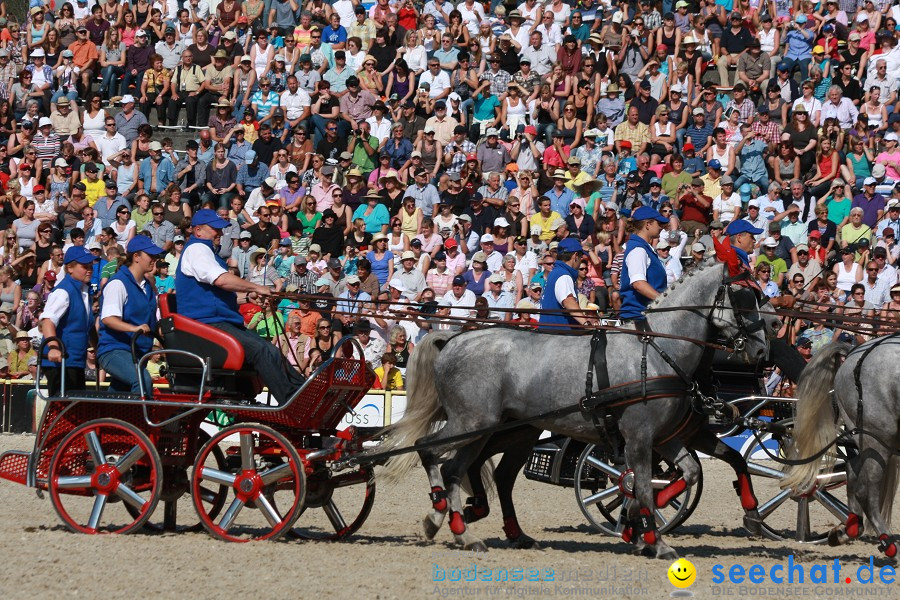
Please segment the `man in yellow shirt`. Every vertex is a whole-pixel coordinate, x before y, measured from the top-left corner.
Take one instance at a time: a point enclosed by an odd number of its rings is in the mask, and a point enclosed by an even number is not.
[[[88,162],[84,168],[86,178],[81,181],[85,187],[85,196],[89,206],[93,207],[100,197],[105,195],[105,184],[99,177],[99,170],[96,164],[92,162]]]
[[[555,235],[555,230],[552,226],[556,220],[563,221],[562,217],[558,212],[551,210],[551,203],[550,199],[546,197],[539,198],[539,212],[532,216],[530,220],[531,226],[537,226],[541,228],[540,239],[545,242],[549,242]]]

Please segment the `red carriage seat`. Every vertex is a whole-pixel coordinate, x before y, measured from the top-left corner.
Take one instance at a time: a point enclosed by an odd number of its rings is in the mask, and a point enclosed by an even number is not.
[[[219,329],[178,314],[175,294],[165,293],[158,296],[160,315],[159,327],[164,349],[174,349],[187,351],[209,360],[209,368],[213,377],[207,386],[219,390],[225,390],[243,395],[250,394],[254,396],[262,389],[256,371],[243,371],[245,359],[244,347],[234,337]],[[189,381],[189,388],[196,388],[199,382],[196,377],[202,371],[198,362],[190,357],[174,354],[165,357],[169,373],[175,376],[173,386],[184,389],[180,382]]]

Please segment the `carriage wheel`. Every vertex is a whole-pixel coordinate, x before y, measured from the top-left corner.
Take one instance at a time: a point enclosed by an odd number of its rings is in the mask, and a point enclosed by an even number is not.
[[[632,484],[632,474],[617,467],[609,461],[607,452],[598,445],[587,445],[578,460],[575,473],[575,492],[580,509],[594,528],[607,535],[621,537],[627,515],[627,510],[633,499],[625,494],[625,490],[630,492]],[[682,524],[694,511],[702,494],[703,478],[701,469],[697,484],[687,487],[664,506],[653,510],[660,533],[667,533]],[[681,476],[681,469],[654,453],[655,466],[652,481],[653,490],[660,491]],[[692,458],[698,460],[696,453],[691,451]]]
[[[161,461],[158,452],[144,433],[131,424],[116,419],[100,419],[85,423],[72,430],[60,443],[50,462],[48,487],[52,505],[66,526],[72,531],[91,534],[102,533],[129,533],[138,529],[148,520],[160,498],[162,487]]]
[[[158,533],[175,531],[180,532],[193,532],[202,530],[202,523],[196,520],[196,512],[191,508],[191,504],[181,502],[185,495],[189,495],[191,483],[189,469],[180,467],[164,467],[164,483],[161,499],[163,511],[162,520],[148,520],[144,525],[145,529]],[[202,488],[201,492],[203,501],[207,506],[207,512],[214,520],[218,515],[224,506],[228,493],[228,487],[223,485],[209,485]],[[226,456],[220,446],[214,446],[207,461],[207,465],[222,470],[227,470]],[[202,429],[198,429],[198,447],[201,447],[209,441],[211,435]],[[126,504],[126,508],[131,514],[136,515],[135,509]],[[178,521],[185,521],[192,524],[178,527]]]
[[[223,429],[210,439],[199,452],[193,468],[191,490],[194,506],[204,527],[214,536],[224,540],[241,542],[278,538],[288,531],[303,508],[306,484],[303,464],[295,449],[285,437],[269,427],[255,424],[242,424]],[[226,454],[234,456],[239,466],[235,469],[219,469],[210,464],[210,456],[218,446],[231,436],[237,436],[240,445],[228,449]],[[220,519],[212,511],[204,493],[216,486],[224,486],[232,491],[233,497]]]
[[[297,522],[303,526],[291,529],[291,536],[304,539],[335,541],[348,537],[360,529],[369,515],[374,503],[376,485],[372,468],[368,466],[328,478],[327,475],[320,478],[312,476],[308,479],[308,486],[303,512]],[[345,516],[357,515],[348,523]]]
[[[818,484],[812,492],[799,497],[792,497],[790,491],[781,489],[780,484],[785,477],[781,465],[770,459],[757,445],[752,445],[744,453],[759,502],[758,511],[760,515],[763,535],[770,540],[790,540],[812,544],[826,542],[829,530],[839,521],[846,524],[849,510],[845,502],[836,496],[845,494],[846,480],[846,447],[837,445],[837,461],[830,471],[822,470],[817,477]],[[790,443],[790,438],[780,438],[780,448]],[[765,442],[774,442],[773,437],[768,434],[760,438]],[[784,420],[781,425],[789,424],[791,420]],[[774,452],[774,446],[766,445]],[[777,455],[784,456],[780,450]]]

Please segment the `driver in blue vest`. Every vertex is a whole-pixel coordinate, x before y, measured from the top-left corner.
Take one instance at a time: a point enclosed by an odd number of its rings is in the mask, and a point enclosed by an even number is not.
[[[569,329],[574,325],[582,325],[589,326],[596,325],[597,321],[587,316],[581,311],[574,285],[578,275],[577,268],[583,260],[583,250],[580,240],[568,237],[559,242],[557,249],[557,256],[553,269],[547,277],[541,300],[541,306],[542,312],[539,319],[540,326],[548,326],[549,331]]]
[[[257,334],[245,328],[243,318],[238,311],[236,292],[253,292],[265,297],[273,293],[269,288],[245,280],[229,272],[224,261],[215,251],[214,242],[230,224],[210,209],[201,209],[192,217],[192,234],[185,246],[176,270],[175,285],[179,313],[187,317],[222,330],[234,337],[245,348],[245,361],[244,370],[256,370],[274,398],[282,405],[302,386],[304,381],[301,375],[289,365],[277,347],[268,342]]]
[[[140,386],[131,347],[132,336],[137,332],[148,334],[155,330],[157,318],[156,293],[153,286],[147,279],[154,271],[156,258],[165,251],[153,243],[149,236],[137,235],[127,244],[125,264],[110,278],[103,291],[100,303],[100,319],[98,353],[99,364],[110,377],[110,389],[116,391],[140,393]],[[136,354],[138,359],[152,349],[152,338],[142,334],[135,342]],[[148,392],[152,391],[152,381],[147,369],[142,369],[143,389]]]
[[[83,246],[73,246],[66,251],[64,258],[65,277],[58,281],[49,295],[40,320],[41,331],[44,338],[57,337],[62,341],[67,355],[65,359],[65,379],[66,389],[85,390],[85,372],[87,349],[94,324],[89,286],[96,257]],[[60,394],[62,373],[61,368],[62,350],[56,342],[48,342],[47,353],[41,364],[43,372],[46,376],[49,394],[54,397]]]
[[[650,207],[643,206],[634,211],[629,222],[630,235],[626,245],[620,278],[621,318],[641,322],[646,322],[645,309],[667,286],[667,276],[664,265],[657,256],[651,245],[652,241],[659,237],[663,225],[668,223],[669,219]]]
[[[737,255],[746,267],[750,269],[750,253],[754,250],[756,240],[755,236],[763,233],[763,230],[755,227],[748,220],[740,219],[731,222],[725,230],[725,235],[729,237],[731,245]]]

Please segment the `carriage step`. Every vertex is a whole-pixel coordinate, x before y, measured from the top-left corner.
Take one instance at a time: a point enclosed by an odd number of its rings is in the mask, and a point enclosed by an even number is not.
[[[0,478],[8,480],[26,486],[28,465],[31,453],[26,451],[15,451],[8,451],[0,455]]]

